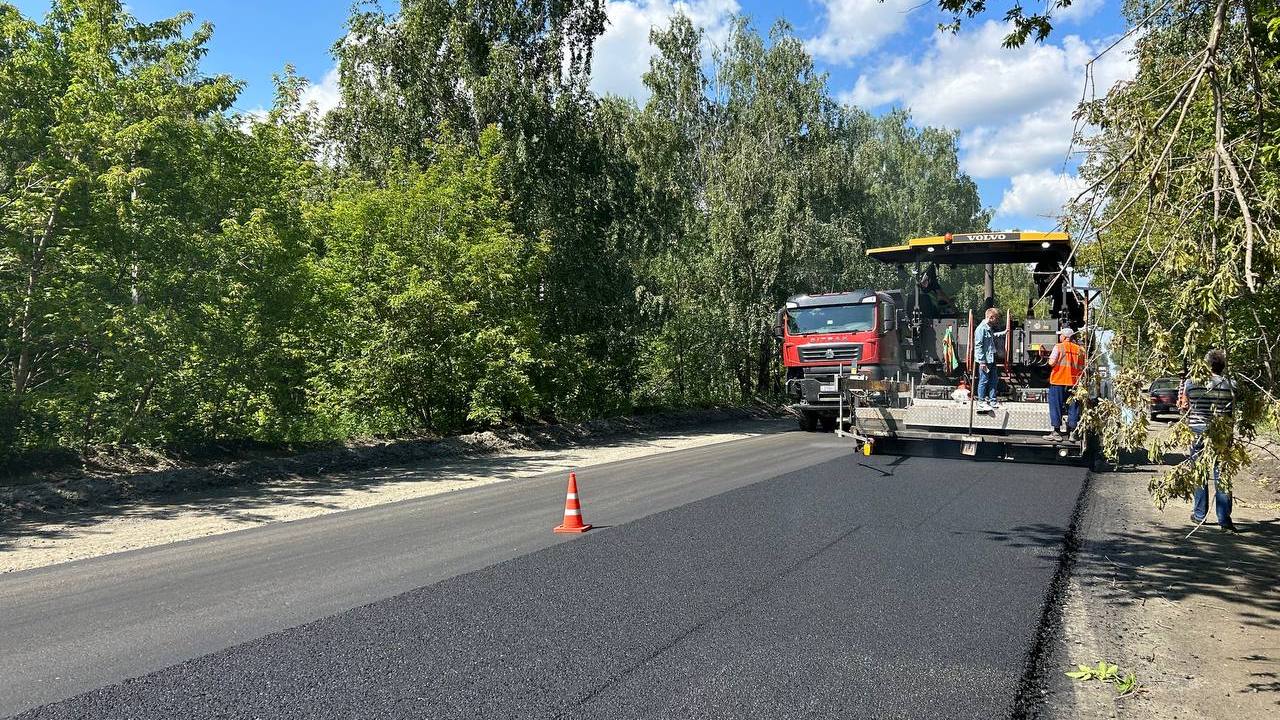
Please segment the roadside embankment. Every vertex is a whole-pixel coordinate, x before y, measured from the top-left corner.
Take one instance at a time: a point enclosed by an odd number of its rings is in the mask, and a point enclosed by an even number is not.
[[[264,523],[293,520],[470,487],[716,443],[789,428],[775,408],[761,407],[666,412],[565,425],[526,426],[441,439],[393,441],[346,446],[283,457],[267,457],[130,474],[80,472],[64,477],[0,487],[0,572],[8,572],[236,530]]]
[[[1242,720],[1275,718],[1280,703],[1280,468],[1265,451],[1256,460],[1250,477],[1237,479],[1233,515],[1240,534],[1223,533],[1211,519],[1193,532],[1189,503],[1174,500],[1162,511],[1154,507],[1146,487],[1159,468],[1147,465],[1130,466],[1095,476],[1078,532],[1079,549],[1060,613],[1057,637],[1045,667],[1043,703],[1036,715],[1046,718],[1222,719]],[[1139,690],[1121,698],[1112,685],[1094,681],[1073,681],[1062,674],[1080,664],[1094,665],[1103,659],[1137,675]]]

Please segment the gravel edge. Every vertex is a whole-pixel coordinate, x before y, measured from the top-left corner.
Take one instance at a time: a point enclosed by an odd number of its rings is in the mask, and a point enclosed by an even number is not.
[[[596,420],[574,424],[518,426],[437,439],[393,440],[298,453],[294,455],[215,463],[138,473],[96,474],[81,472],[53,479],[0,487],[0,526],[69,514],[105,505],[116,505],[136,500],[239,485],[264,484],[331,473],[414,463],[432,459],[473,457],[514,450],[554,449],[583,445],[618,436],[683,429],[735,421],[784,417],[785,409],[759,403],[749,406],[693,410],[682,410]]]

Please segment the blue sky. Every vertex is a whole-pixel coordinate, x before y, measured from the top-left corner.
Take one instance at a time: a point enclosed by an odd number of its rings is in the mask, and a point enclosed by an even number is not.
[[[993,0],[997,14],[971,20],[957,36],[938,32],[937,24],[948,19],[930,2],[915,0],[612,0],[607,4],[611,25],[597,47],[593,79],[595,89],[644,99],[640,78],[651,52],[646,39],[651,25],[665,23],[679,7],[707,29],[708,43],[722,38],[727,19],[734,13],[748,13],[763,32],[779,17],[785,17],[806,42],[837,97],[879,113],[895,107],[909,108],[918,122],[959,130],[962,167],[977,180],[985,204],[996,211],[993,228],[1052,229],[1056,210],[1078,185],[1068,153],[1073,126],[1070,114],[1085,87],[1085,64],[1126,29],[1117,1],[1077,0],[1059,15],[1051,41],[1012,52],[999,47],[1006,29],[996,20],[1006,3]],[[314,83],[309,97],[325,108],[337,101],[330,48],[341,35],[351,2],[344,0],[131,0],[127,6],[142,20],[151,20],[188,10],[216,26],[204,68],[211,73],[228,73],[248,83],[236,107],[247,112],[271,104],[271,76],[289,62]],[[1126,42],[1092,66],[1098,93],[1132,73]],[[17,7],[30,17],[42,16],[48,0],[16,0]],[[1041,0],[1023,0],[1032,9]]]

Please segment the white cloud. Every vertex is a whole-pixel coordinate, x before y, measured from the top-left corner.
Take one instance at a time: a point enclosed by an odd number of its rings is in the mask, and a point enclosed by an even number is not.
[[[862,107],[876,107],[896,100],[899,96],[892,90],[878,90],[872,87],[866,75],[857,78],[854,87],[850,90],[837,93],[837,100],[842,103]]]
[[[1074,82],[1067,68],[1067,54],[1061,47],[1044,44],[1030,44],[1018,49],[1004,49],[1001,44],[1008,28],[990,20],[973,31],[956,34],[940,33],[934,37],[932,48],[921,58],[898,57],[859,79],[870,93],[892,98],[909,106],[918,120],[929,124],[963,128],[995,122],[1065,95],[1071,91]]]
[[[1011,179],[1011,186],[1004,194],[998,209],[998,215],[1003,216],[1032,217],[1057,217],[1065,203],[1075,198],[1084,188],[1084,183],[1076,175],[1055,173],[1047,170],[1037,172],[1016,174]]]
[[[696,26],[703,28],[712,40],[722,42],[728,28],[727,20],[740,9],[736,0],[693,0],[689,2],[672,2],[668,0],[612,0],[605,5],[609,22],[604,34],[597,40],[593,54],[591,88],[598,94],[609,93],[642,101],[649,96],[641,78],[654,51],[648,40],[651,28],[665,26],[677,12],[684,12]]]
[[[1104,0],[1073,0],[1070,6],[1056,9],[1052,14],[1052,20],[1073,23],[1079,23],[1093,16],[1104,4]]]
[[[1076,124],[1071,115],[1075,105],[1069,101],[1056,103],[1023,115],[1006,125],[974,127],[960,137],[960,148],[963,154],[963,164],[967,172],[978,178],[1006,177],[1033,168],[1041,168],[1061,164],[1066,160]]]
[[[846,63],[877,48],[883,41],[901,31],[905,26],[910,12],[922,5],[918,0],[818,0],[825,8],[826,22],[821,34],[805,43],[815,57],[835,63]]]
[[[840,96],[843,100],[871,107],[893,102],[909,107],[918,123],[961,129],[962,167],[977,178],[988,178],[1030,173],[1064,163],[1075,125],[1071,116],[1085,86],[1085,66],[1114,38],[1091,43],[1071,34],[1058,43],[1030,44],[1014,50],[1001,46],[1008,27],[991,20],[966,32],[937,35],[928,50],[918,58],[896,57],[857,79],[853,88]],[[1135,38],[1129,37],[1092,65],[1093,92],[1102,95],[1117,81],[1131,77],[1134,68],[1129,54]]]
[[[341,99],[338,70],[336,65],[328,70],[319,84],[309,83],[302,93],[300,98],[303,106],[314,103],[319,116],[323,116],[338,105]]]

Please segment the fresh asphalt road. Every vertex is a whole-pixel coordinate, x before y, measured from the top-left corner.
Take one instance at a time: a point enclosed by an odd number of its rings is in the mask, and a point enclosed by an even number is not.
[[[781,433],[591,468],[579,474],[586,521],[610,525],[580,537],[552,536],[563,498],[563,477],[517,481],[0,577],[0,715],[54,702],[21,715],[33,718],[144,718],[715,717],[872,717],[995,718],[1009,715],[1084,473],[1081,469],[888,456],[862,458],[835,437]]]

